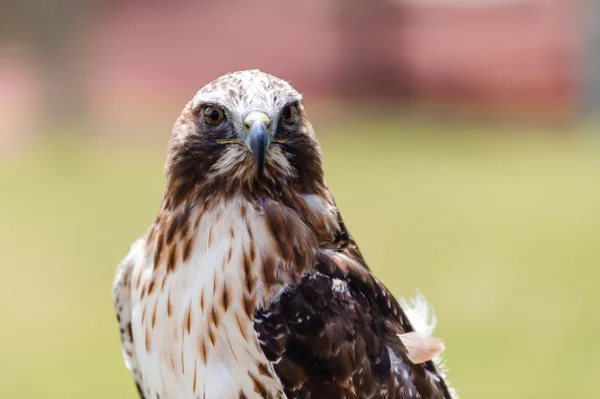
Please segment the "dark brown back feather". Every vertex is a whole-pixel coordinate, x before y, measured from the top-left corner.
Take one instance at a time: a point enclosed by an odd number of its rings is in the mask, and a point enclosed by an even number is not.
[[[335,277],[316,272],[305,276],[297,288],[286,291],[278,301],[265,310],[259,310],[255,316],[255,329],[266,356],[272,362],[289,398],[433,398],[450,398],[445,384],[432,365],[414,365],[406,358],[404,350],[395,334],[403,329],[398,320],[389,319],[389,311],[373,306],[373,302],[353,284],[349,284],[345,290],[333,289]]]
[[[255,329],[265,355],[272,362],[289,398],[393,398],[414,399],[418,398],[447,399],[451,398],[448,388],[432,362],[416,365],[411,363],[397,334],[413,331],[412,326],[392,294],[370,272],[356,244],[347,231],[338,213],[339,229],[327,249],[319,249],[315,265],[306,272],[297,286],[289,288],[266,309],[259,309],[255,315]],[[281,234],[280,240],[289,239],[289,235]]]

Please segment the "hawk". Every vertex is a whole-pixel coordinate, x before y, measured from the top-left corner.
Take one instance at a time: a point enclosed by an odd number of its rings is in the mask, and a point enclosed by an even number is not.
[[[229,73],[204,86],[188,104],[174,126],[165,166],[166,188],[159,212],[144,238],[136,241],[118,269],[113,292],[127,369],[131,371],[142,399],[231,398],[452,398],[454,394],[444,380],[443,370],[432,361],[444,347],[426,331],[415,331],[407,315],[409,304],[400,305],[386,287],[373,275],[346,227],[324,179],[321,150],[303,108],[301,95],[287,82],[257,70]]]

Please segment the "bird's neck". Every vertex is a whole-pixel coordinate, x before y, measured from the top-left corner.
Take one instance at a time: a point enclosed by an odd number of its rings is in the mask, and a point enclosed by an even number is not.
[[[276,196],[256,198],[249,200],[242,194],[209,201],[181,203],[174,207],[163,206],[146,238],[153,248],[154,269],[164,267],[169,272],[183,266],[205,268],[206,264],[195,264],[192,260],[215,252],[214,261],[241,268],[242,273],[239,277],[245,284],[244,293],[257,304],[263,306],[280,293],[285,286],[298,283],[302,273],[313,266],[320,243],[330,242],[338,227],[337,210],[329,193],[324,189],[322,193],[314,194],[295,193],[288,190],[278,192]]]

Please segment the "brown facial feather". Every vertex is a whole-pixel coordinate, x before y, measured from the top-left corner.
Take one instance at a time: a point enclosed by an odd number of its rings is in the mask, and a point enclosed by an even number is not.
[[[287,142],[282,145],[277,144],[278,148],[288,160],[296,172],[292,177],[279,168],[271,159],[267,158],[265,174],[262,178],[257,175],[253,159],[248,157],[240,161],[238,168],[246,172],[229,175],[215,175],[212,168],[224,154],[228,147],[217,143],[217,139],[235,138],[232,124],[227,123],[217,128],[209,128],[199,121],[190,101],[174,126],[174,133],[170,145],[166,168],[167,184],[165,207],[172,209],[184,202],[192,202],[204,200],[214,193],[220,194],[215,198],[228,198],[234,195],[241,194],[250,201],[263,197],[273,197],[282,186],[295,185],[307,194],[319,193],[324,185],[320,150],[312,132],[312,128],[306,119],[301,107],[301,122],[291,126],[279,124],[277,135],[287,136]]]

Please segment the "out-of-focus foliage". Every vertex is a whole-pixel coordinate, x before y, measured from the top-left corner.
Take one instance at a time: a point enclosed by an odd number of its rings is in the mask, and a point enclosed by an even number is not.
[[[327,180],[347,222],[372,268],[397,296],[413,296],[418,286],[433,304],[438,316],[437,334],[446,340],[449,377],[464,398],[597,398],[600,394],[595,375],[600,368],[600,347],[597,343],[600,266],[600,143],[597,137],[567,128],[536,135],[526,128],[511,133],[500,127],[439,126],[389,121],[374,125],[349,123],[327,131],[317,128],[324,149]],[[71,136],[62,141],[43,142],[20,153],[0,159],[0,269],[3,283],[0,292],[0,370],[3,398],[136,398],[133,384],[121,358],[119,337],[111,303],[111,285],[115,268],[133,240],[143,234],[157,212],[163,189],[162,169],[165,143],[145,142],[80,141]]]

